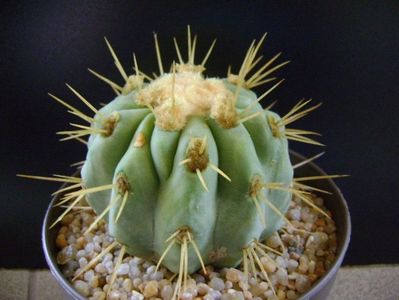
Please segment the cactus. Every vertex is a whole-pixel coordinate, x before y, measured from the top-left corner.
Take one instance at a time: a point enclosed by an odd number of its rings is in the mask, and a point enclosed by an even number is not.
[[[306,190],[313,189],[302,182],[293,180],[293,167],[289,159],[288,140],[322,145],[308,136],[318,133],[285,127],[320,106],[309,106],[310,100],[302,100],[282,117],[270,110],[272,105],[265,109],[259,103],[283,81],[278,82],[258,97],[251,89],[275,80],[268,76],[289,61],[272,66],[280,55],[279,53],[260,67],[256,67],[261,59],[258,52],[266,36],[251,44],[237,74],[232,74],[230,67],[225,79],[204,77],[205,65],[214,46],[214,41],[200,65],[195,63],[196,37],[192,37],[188,26],[188,57],[185,62],[175,39],[178,63],[172,62],[169,73],[164,71],[160,48],[155,34],[155,46],[160,73],[152,78],[140,71],[134,55],[134,75],[127,75],[110,44],[106,41],[117,67],[126,83],[121,86],[92,70],[89,71],[112,87],[117,95],[115,99],[98,110],[68,84],[69,89],[96,114],[90,117],[52,94],[49,95],[68,108],[69,112],[87,121],[89,125],[71,124],[78,129],[57,132],[66,136],[61,140],[77,140],[87,144],[88,151],[81,170],[81,178],[62,176],[34,178],[68,182],[74,184],[57,192],[66,194],[60,203],[73,202],[57,222],[84,198],[99,216],[87,230],[91,231],[101,219],[108,222],[110,232],[121,247],[120,260],[125,253],[156,260],[171,271],[179,274],[176,295],[189,274],[210,264],[219,267],[234,267],[242,262],[245,272],[256,272],[256,266],[268,278],[258,258],[266,247],[262,242],[285,224],[296,229],[284,216],[293,194],[320,211],[308,198]],[[89,134],[88,142],[81,138]]]

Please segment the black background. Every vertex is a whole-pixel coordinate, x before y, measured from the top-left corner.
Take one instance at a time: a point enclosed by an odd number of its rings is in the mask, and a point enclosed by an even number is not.
[[[399,43],[399,1],[287,1],[281,2],[225,1],[212,2],[194,1],[179,2],[167,1],[56,1],[35,3],[2,3],[0,21],[1,64],[0,109],[1,134],[0,160],[0,267],[45,267],[40,244],[41,222],[52,191],[59,185],[16,178],[15,173],[46,175],[55,173],[70,174],[74,171],[68,164],[84,159],[85,148],[77,142],[59,143],[55,131],[67,129],[69,121],[77,121],[45,94],[50,91],[83,108],[63,84],[68,82],[94,103],[106,102],[112,99],[113,93],[108,87],[88,73],[86,68],[91,67],[122,84],[122,79],[114,67],[102,37],[107,36],[116,50],[125,68],[132,65],[132,51],[136,51],[141,69],[149,73],[157,70],[153,46],[152,31],[158,33],[165,62],[175,59],[172,41],[174,35],[184,45],[187,23],[199,36],[198,53],[201,58],[214,37],[218,38],[217,46],[208,62],[208,75],[224,75],[229,63],[237,69],[250,42],[267,31],[269,35],[262,50],[266,58],[283,50],[283,58],[293,61],[277,74],[286,79],[285,83],[262,103],[266,105],[275,99],[280,100],[274,109],[283,114],[302,97],[310,97],[324,104],[318,111],[298,122],[297,127],[321,132],[324,136],[319,140],[326,144],[326,153],[317,163],[329,173],[350,173],[351,178],[336,180],[347,199],[352,214],[353,232],[350,248],[345,260],[345,264],[399,263],[398,239],[399,235],[398,161]],[[322,150],[314,146],[291,143],[292,148],[308,156],[318,153]]]

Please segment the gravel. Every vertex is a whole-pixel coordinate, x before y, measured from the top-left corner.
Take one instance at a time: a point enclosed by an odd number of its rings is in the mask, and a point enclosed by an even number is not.
[[[279,231],[280,238],[275,235],[271,236],[264,244],[281,252],[281,240],[285,248],[281,255],[266,250],[267,256],[261,256],[260,261],[269,276],[270,282],[265,281],[259,272],[256,279],[252,277],[246,282],[242,266],[234,268],[215,269],[211,266],[206,266],[208,275],[204,275],[202,271],[190,275],[186,289],[180,294],[180,299],[185,300],[263,300],[273,300],[296,299],[310,288],[314,282],[318,280],[334,262],[336,250],[336,229],[334,221],[325,217],[314,209],[307,206],[303,206],[301,201],[294,197],[286,216],[296,228],[308,231],[297,231],[287,226]],[[171,272],[162,266],[156,272],[156,262],[148,261],[138,257],[125,256],[117,271],[116,279],[110,288],[111,279],[119,251],[118,246],[107,254],[76,280],[72,282],[73,277],[104,249],[108,247],[114,240],[108,233],[108,228],[106,223],[100,220],[95,233],[83,234],[95,218],[94,212],[86,210],[77,210],[63,217],[56,241],[58,249],[57,260],[65,277],[70,280],[77,291],[84,296],[92,300],[116,299],[125,300],[170,300],[174,292],[176,279]],[[313,203],[325,210],[322,198],[313,196]],[[274,294],[270,284],[272,284],[276,294]]]

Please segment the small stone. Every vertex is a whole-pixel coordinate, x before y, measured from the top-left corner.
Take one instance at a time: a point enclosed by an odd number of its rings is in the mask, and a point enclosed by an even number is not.
[[[94,300],[105,300],[106,294],[102,291],[96,291],[92,294],[94,295],[89,299]]]
[[[264,298],[265,296],[268,300],[269,298],[274,296],[273,291],[270,289],[268,290],[264,293]]]
[[[191,300],[193,299],[193,295],[191,293],[187,292],[183,292],[181,295],[181,300]]]
[[[315,232],[310,235],[312,235],[314,239],[313,244],[316,246],[322,245],[328,241],[328,235],[326,233],[322,232]]]
[[[89,282],[92,278],[94,275],[94,271],[92,270],[90,270],[84,273],[84,277],[83,277],[86,282]]]
[[[275,261],[278,267],[282,268],[286,268],[287,267],[286,262],[284,258],[280,256],[277,256],[276,260],[275,258]]]
[[[288,212],[288,218],[291,218],[289,219],[294,220],[299,221],[301,217],[301,212],[299,208],[294,208],[296,209],[290,209]]]
[[[298,266],[299,265],[297,261],[292,259],[289,259],[287,263],[287,269],[289,273],[290,271],[290,273],[294,271],[295,271],[295,270]]]
[[[224,282],[222,279],[215,277],[210,281],[209,286],[213,289],[218,291],[222,291],[224,288],[225,287]]]
[[[143,263],[144,261],[145,260],[139,257],[134,257],[131,261],[135,263],[137,265],[139,265]]]
[[[280,244],[280,242],[277,236],[276,235],[272,235],[271,237],[267,239],[266,244],[268,246],[273,248],[277,248]]]
[[[240,291],[236,291],[232,290],[232,291],[222,295],[221,300],[244,300],[244,294]]]
[[[142,283],[142,279],[140,278],[136,278],[134,279],[133,280],[133,284],[134,288],[138,289],[141,283]]]
[[[256,280],[253,276],[252,278],[249,278],[249,284],[252,286],[257,285],[257,278]]]
[[[206,296],[205,295],[204,299],[207,299],[212,300],[210,299],[216,300],[220,300],[221,298],[221,293],[219,291],[215,290],[210,290]],[[209,298],[206,297],[210,296],[209,297]]]
[[[286,294],[283,290],[279,289],[277,292],[277,296],[279,300],[283,300],[286,299]]]
[[[94,244],[92,243],[88,243],[85,247],[86,252],[89,253],[93,252],[94,250]]]
[[[301,255],[296,252],[290,252],[290,254],[289,254],[291,259],[298,260],[299,260],[300,256]]]
[[[95,276],[92,277],[89,281],[90,286],[93,288],[97,288],[99,285],[99,277],[95,275]]]
[[[127,292],[131,292],[132,288],[132,282],[130,278],[126,278],[125,280],[124,278],[122,285],[123,289]]]
[[[299,260],[299,265],[298,270],[302,273],[306,273],[308,270],[308,265],[309,261],[307,257],[308,256],[302,255]]]
[[[158,282],[156,281],[148,281],[144,289],[143,295],[147,298],[148,297],[152,297],[157,295],[158,293]]]
[[[112,260],[108,260],[110,261],[106,261],[104,264],[105,269],[106,268],[108,274],[112,274],[113,270],[113,264]]]
[[[132,293],[132,295],[130,299],[133,300],[142,300],[144,299],[144,295],[138,292],[133,290]]]
[[[62,271],[65,277],[73,277],[74,274],[76,269],[77,269],[79,265],[78,264],[75,260],[70,260],[62,267]]]
[[[76,249],[71,246],[66,246],[68,247],[63,248],[57,255],[56,259],[58,264],[63,265],[65,264],[74,258],[76,254]]]
[[[139,268],[140,267],[136,267],[138,266],[136,265],[129,264],[130,268],[129,269],[129,275],[132,279],[136,278],[140,276],[141,272]]]
[[[225,289],[231,289],[233,287],[233,283],[231,281],[227,280],[226,282],[225,280]]]
[[[72,235],[68,237],[67,242],[68,244],[73,245],[75,244],[76,240],[75,236],[73,235]]]
[[[119,291],[115,290],[113,290],[109,293],[108,298],[108,300],[120,300],[120,299],[122,295]]]
[[[265,282],[261,282],[258,284],[254,284],[256,285],[251,286],[250,291],[251,292],[253,296],[257,297],[260,296],[266,292],[268,288],[268,284]]]
[[[278,283],[284,286],[287,286],[288,284],[288,278],[287,271],[285,269],[281,269],[281,267],[276,273],[276,278]]]
[[[81,280],[77,280],[74,282],[74,286],[78,293],[86,297],[89,296],[90,290],[90,289],[89,285],[85,282]]]
[[[226,279],[234,283],[238,282],[240,280],[241,276],[240,276],[241,274],[239,270],[233,268],[229,268],[226,273]]]
[[[102,249],[99,243],[94,243],[94,251],[99,253],[100,251],[101,253]]]
[[[164,275],[164,273],[159,271],[155,272],[150,275],[150,279],[153,280],[159,281],[163,279]]]
[[[80,267],[81,268],[83,269],[88,263],[87,259],[85,257],[81,257],[78,262]]]
[[[163,287],[161,291],[161,296],[164,300],[168,300],[172,298],[173,294],[173,290],[172,286],[168,285],[167,285]]]
[[[58,234],[67,234],[68,232],[68,227],[66,226],[62,226],[59,230]]]
[[[64,234],[58,234],[57,238],[56,239],[56,245],[59,249],[63,249],[64,247],[68,246],[68,243],[66,239]]]
[[[248,283],[244,280],[240,280],[238,284],[241,289],[241,290],[245,291],[249,289],[249,287]]]
[[[172,285],[171,284],[171,282],[170,281],[166,279],[163,279],[159,281],[158,286],[159,289],[162,290],[164,286]]]
[[[296,279],[295,286],[298,292],[303,293],[309,289],[311,285],[310,281],[307,276],[303,275],[299,275]]]
[[[208,285],[204,283],[199,283],[197,286],[197,290],[199,295],[204,295],[208,293],[209,289],[210,289]]]
[[[126,263],[122,263],[124,264],[120,264],[119,269],[118,267],[117,275],[127,275],[129,272],[129,265]]]
[[[62,218],[61,223],[63,225],[67,225],[71,224],[74,219],[74,215],[70,213],[66,215]]]
[[[198,283],[205,282],[205,280],[204,276],[203,276],[200,274],[196,274],[198,273],[194,274],[193,275],[193,279]]]
[[[76,257],[78,259],[82,258],[80,257],[85,257],[87,254],[85,250],[79,250],[78,252],[77,250]]]
[[[248,300],[252,299],[253,297],[252,293],[249,291],[247,290],[243,292],[244,298]]]
[[[112,261],[113,257],[113,255],[111,253],[107,253],[104,257],[103,259],[103,263],[110,261]]]
[[[100,263],[95,266],[95,270],[97,273],[101,273],[102,274],[107,272],[106,268],[104,267],[103,263]]]
[[[261,260],[261,262],[267,273],[271,273],[275,272],[276,268],[276,264],[269,259],[265,258],[267,257],[262,257]]]

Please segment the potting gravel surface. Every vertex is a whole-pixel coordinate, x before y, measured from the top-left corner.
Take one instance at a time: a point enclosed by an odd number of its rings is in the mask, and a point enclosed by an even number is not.
[[[215,269],[211,266],[206,266],[207,275],[201,270],[190,276],[185,290],[180,293],[180,300],[222,300],[265,299],[270,300],[295,299],[305,292],[325,273],[335,260],[336,246],[336,229],[334,221],[312,208],[303,204],[301,200],[293,198],[286,216],[295,229],[287,225],[278,232],[280,237],[273,235],[263,243],[283,254],[279,255],[271,251],[265,251],[267,255],[261,256],[260,260],[275,290],[276,295],[260,271],[255,278],[251,276],[247,281],[241,265],[236,268]],[[117,276],[110,291],[110,282],[120,249],[118,245],[73,282],[72,278],[77,274],[95,257],[115,240],[108,234],[107,224],[101,220],[91,233],[82,235],[95,219],[95,214],[89,210],[79,210],[65,216],[61,222],[61,226],[56,241],[56,245],[60,250],[57,255],[57,261],[64,275],[73,285],[78,292],[89,299],[121,299],[136,300],[149,299],[156,300],[161,299],[168,300],[172,298],[176,282],[176,276],[165,268],[161,267],[156,271],[156,262],[126,255],[117,270]],[[324,206],[322,198],[312,195],[313,203],[331,215]]]

